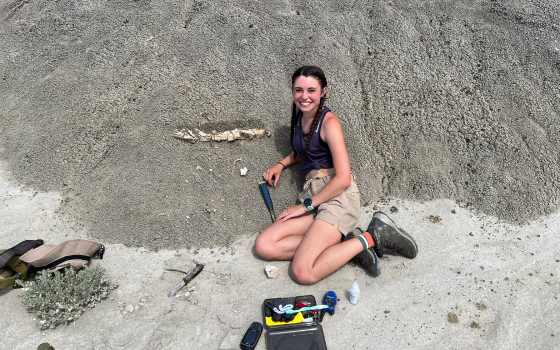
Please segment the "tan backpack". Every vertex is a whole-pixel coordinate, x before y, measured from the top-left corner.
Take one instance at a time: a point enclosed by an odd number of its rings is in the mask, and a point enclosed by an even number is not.
[[[83,239],[72,239],[56,245],[42,245],[26,253],[19,258],[29,265],[29,271],[34,272],[42,270],[57,270],[71,266],[77,271],[89,263],[92,257],[102,259],[106,248],[100,243],[94,241]]]

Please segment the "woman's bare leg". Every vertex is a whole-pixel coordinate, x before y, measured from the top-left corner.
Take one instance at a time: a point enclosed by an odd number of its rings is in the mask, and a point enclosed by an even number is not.
[[[293,261],[291,267],[291,276],[298,282],[302,284],[314,284],[337,270],[344,265],[351,259],[364,249],[358,239],[353,239],[340,243],[341,234],[338,230],[338,224],[334,226],[320,219],[315,219],[301,240],[293,257]]]
[[[303,237],[310,227],[314,220],[314,216],[310,213],[302,216],[290,219],[282,223],[277,221],[260,233],[255,240],[255,252],[261,257],[268,260],[291,260]]]

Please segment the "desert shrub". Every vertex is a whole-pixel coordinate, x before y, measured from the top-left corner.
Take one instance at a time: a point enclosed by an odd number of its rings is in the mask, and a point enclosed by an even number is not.
[[[103,299],[107,297],[112,289],[116,288],[105,275],[105,270],[99,266],[91,267],[86,266],[77,273],[73,268],[68,268],[62,273],[56,270],[53,274],[43,273],[36,281],[19,283],[24,287],[25,292],[21,299],[29,312],[34,313],[37,317],[37,322],[41,329],[55,328],[61,324],[67,324],[74,321],[88,308],[92,308]]]

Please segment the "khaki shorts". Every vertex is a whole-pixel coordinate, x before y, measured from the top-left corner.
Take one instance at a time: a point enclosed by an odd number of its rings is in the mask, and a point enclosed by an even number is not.
[[[315,217],[333,225],[338,224],[338,230],[345,236],[352,231],[358,220],[360,211],[360,198],[358,189],[354,179],[354,175],[352,174],[351,186],[341,193],[318,207]],[[310,198],[321,190],[335,175],[333,174],[316,179],[307,180],[304,184],[303,190],[298,196],[298,201],[303,202],[306,198]]]

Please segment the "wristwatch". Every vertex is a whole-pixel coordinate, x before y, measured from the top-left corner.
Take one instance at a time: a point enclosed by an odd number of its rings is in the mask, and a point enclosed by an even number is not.
[[[307,211],[311,211],[315,209],[312,205],[312,200],[311,198],[307,198],[303,201],[303,205],[306,210]]]

